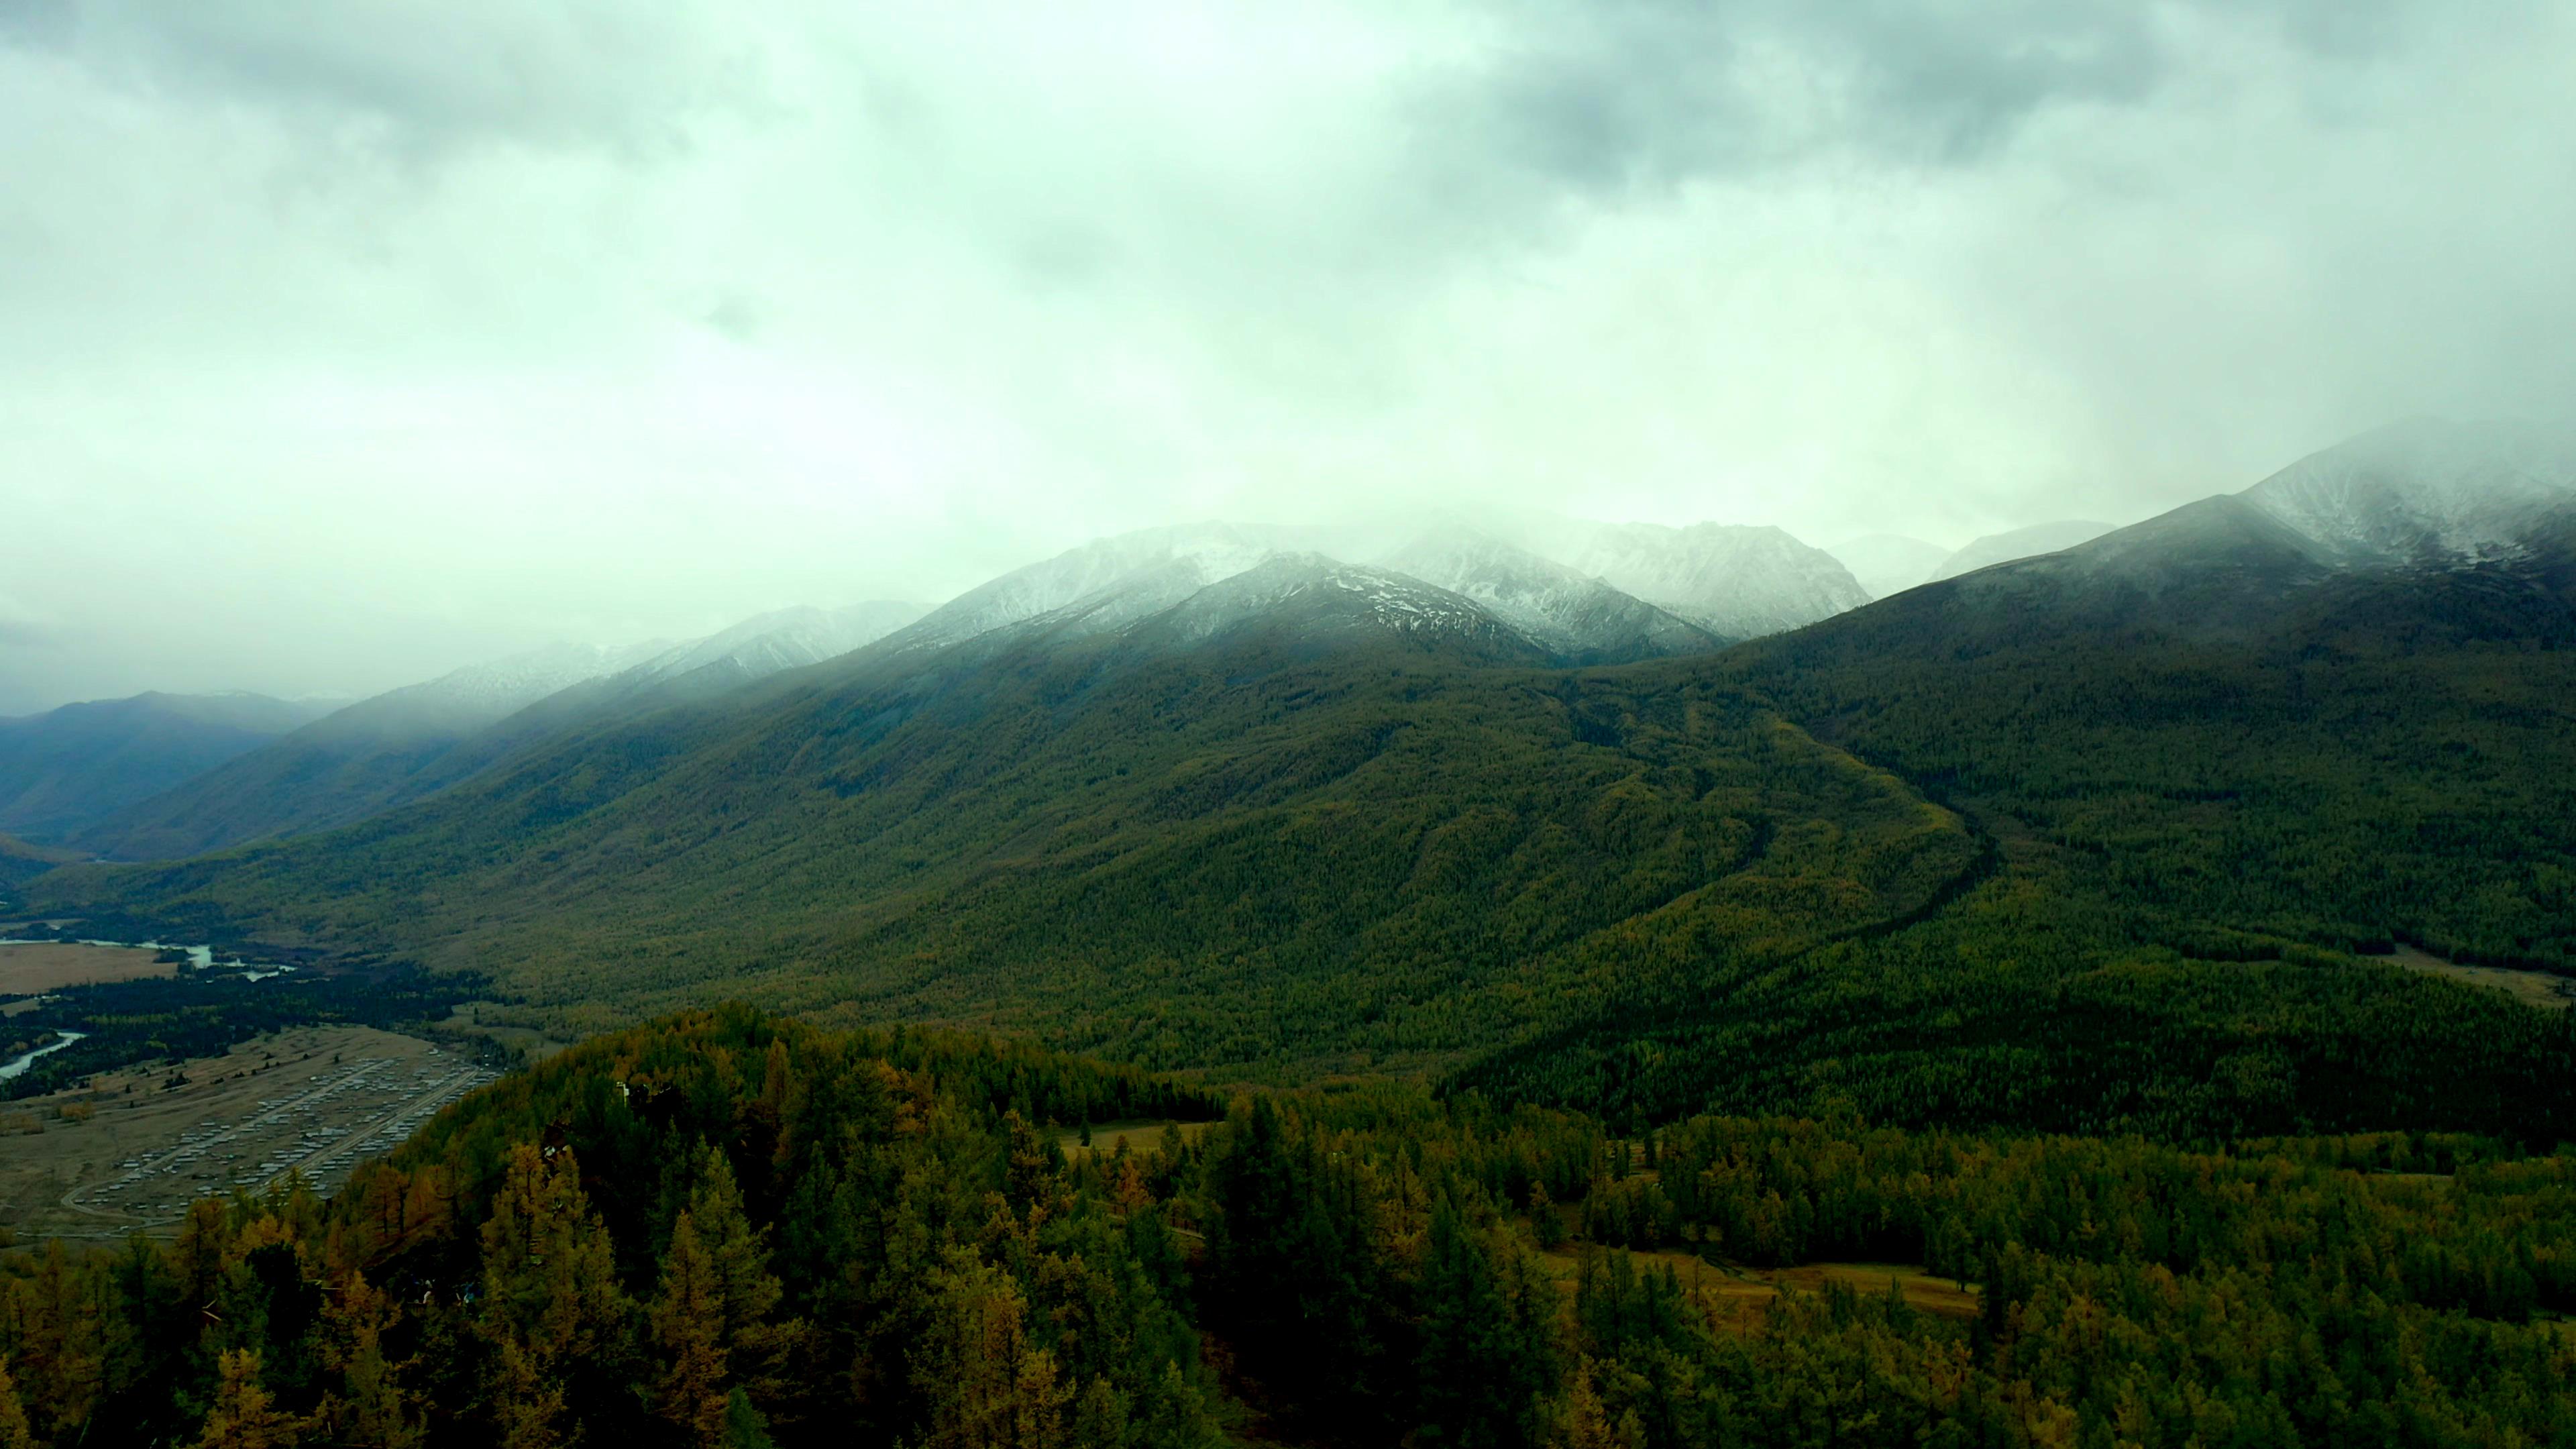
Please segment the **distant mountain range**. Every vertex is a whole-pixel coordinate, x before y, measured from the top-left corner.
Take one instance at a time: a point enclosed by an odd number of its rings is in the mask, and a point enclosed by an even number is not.
[[[537,738],[622,712],[639,711],[728,690],[774,673],[819,662],[871,641],[919,614],[918,606],[876,602],[836,611],[793,609],[760,616],[705,639],[674,645],[662,640],[620,648],[559,645],[456,671],[347,706],[151,795],[99,813],[63,835],[67,844],[112,858],[147,859],[196,854],[248,841],[330,828],[415,800],[477,772]]]
[[[272,741],[320,716],[329,706],[243,693],[196,695],[149,693],[125,699],[68,705],[37,715],[0,720],[0,831],[40,840],[57,840],[87,822],[150,797]]]
[[[357,955],[478,966],[577,1028],[725,991],[828,1015],[994,1021],[1162,1065],[1484,1064],[1474,1079],[1506,1095],[1675,1102],[1816,1101],[1830,1089],[1897,1116],[1943,1101],[2026,1103],[2035,1061],[2073,1086],[2043,1117],[2068,1124],[2275,1121],[2196,1115],[2195,1073],[2308,1071],[2299,1110],[2346,1111],[2357,1012],[2422,1013],[2420,977],[2363,971],[2350,954],[2410,942],[2452,957],[2576,969],[2576,934],[2549,873],[2576,840],[2576,479],[2511,439],[2399,429],[2330,450],[2264,482],[2050,554],[1996,563],[1722,651],[1707,624],[1729,581],[1671,561],[1696,530],[1569,530],[1554,559],[1494,530],[1440,521],[1358,562],[1296,546],[1320,540],[1219,524],[1106,539],[999,578],[869,645],[763,682],[545,729],[447,788],[326,835],[143,869],[58,869],[26,887],[49,910],[107,907]],[[1714,535],[1823,589],[1793,606],[1823,610],[1858,583],[1756,535]],[[2240,970],[2291,953],[2363,975]]]
[[[465,669],[210,749],[175,743],[151,770],[130,763],[115,789],[52,772],[44,799],[9,817],[31,836],[113,859],[172,858],[347,824],[446,788],[545,738],[610,718],[713,696],[876,643],[889,655],[915,655],[971,642],[987,652],[1035,635],[1068,640],[1126,628],[1224,584],[1189,615],[1210,632],[1229,608],[1308,609],[1305,627],[1323,635],[1343,605],[1365,596],[1429,631],[1452,626],[1496,659],[1594,665],[1693,653],[1812,622],[1867,600],[1841,564],[1776,529],[1702,525],[1685,528],[1497,515],[1429,518],[1362,531],[1212,523],[1107,537],[997,578],[932,611],[896,604],[780,611],[687,644],[561,645]]]

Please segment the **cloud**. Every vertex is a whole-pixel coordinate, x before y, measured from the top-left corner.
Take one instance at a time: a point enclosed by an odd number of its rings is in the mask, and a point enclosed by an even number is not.
[[[761,83],[750,52],[727,32],[717,7],[558,0],[538,5],[450,0],[200,0],[173,6],[146,0],[37,0],[17,31],[106,79],[141,93],[164,91],[198,104],[247,106],[280,112],[328,141],[375,140],[407,152],[434,154],[486,142],[610,147],[640,153],[674,147],[702,113],[757,104]]]
[[[1095,532],[1211,513],[1287,517],[1457,498],[1655,519],[1777,522],[1819,540],[1894,529],[1942,540],[2073,515],[2124,519],[2221,489],[2394,415],[2542,411],[2576,393],[2576,309],[2561,255],[2576,218],[2576,110],[2558,63],[2576,37],[2566,6],[2499,0],[2470,25],[2430,0],[2164,0],[2151,4],[1610,0],[1180,8],[1117,0],[1075,7],[366,0],[21,0],[0,4],[0,133],[48,138],[0,155],[0,511],[12,531],[13,589],[83,632],[2,684],[32,692],[382,687],[545,639],[679,635],[780,605],[943,594]]]
[[[53,647],[60,642],[59,626],[55,620],[5,595],[0,595],[0,649],[33,649]]]

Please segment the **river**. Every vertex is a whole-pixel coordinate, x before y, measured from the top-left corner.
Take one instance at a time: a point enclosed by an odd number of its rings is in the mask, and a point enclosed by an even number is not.
[[[0,1067],[0,1080],[13,1079],[25,1073],[39,1057],[67,1048],[88,1034],[66,1030],[59,1033],[59,1039],[45,1046],[33,1049]]]

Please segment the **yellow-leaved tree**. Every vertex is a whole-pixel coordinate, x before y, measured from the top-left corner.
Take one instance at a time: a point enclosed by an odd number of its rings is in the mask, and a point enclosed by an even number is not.
[[[478,1327],[493,1348],[486,1389],[497,1442],[509,1449],[551,1449],[568,1441],[573,1421],[573,1372],[578,1368],[609,1372],[626,1357],[630,1305],[615,1282],[612,1239],[580,1188],[577,1163],[568,1149],[549,1157],[533,1145],[513,1148],[500,1192],[482,1229],[483,1262]]]

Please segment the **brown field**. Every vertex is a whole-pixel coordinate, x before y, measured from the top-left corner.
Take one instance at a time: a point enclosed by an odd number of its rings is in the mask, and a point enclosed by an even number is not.
[[[1092,1146],[1082,1147],[1078,1130],[1060,1134],[1057,1144],[1069,1160],[1077,1160],[1092,1153],[1111,1154],[1122,1141],[1131,1153],[1151,1150],[1158,1146],[1165,1127],[1178,1126],[1184,1141],[1194,1141],[1214,1125],[1209,1123],[1181,1123],[1158,1120],[1131,1120],[1092,1125]]]
[[[415,1038],[359,1027],[309,1027],[241,1043],[225,1056],[100,1076],[87,1088],[0,1104],[0,1227],[14,1230],[21,1244],[44,1237],[117,1238],[133,1232],[168,1233],[194,1198],[260,1188],[298,1170],[327,1194],[360,1161],[388,1150],[443,1105],[493,1077],[454,1050]]]
[[[176,965],[156,962],[154,951],[134,948],[45,942],[41,943],[0,945],[0,994],[31,994],[77,985],[125,981],[175,975]]]
[[[2452,963],[2415,948],[2400,945],[2389,959],[2409,968],[2473,984],[2501,990],[2523,1002],[2546,1009],[2565,1010],[2576,1004],[2576,980],[2545,972]]]
[[[1920,1265],[1860,1263],[1816,1263],[1772,1270],[1713,1265],[1695,1254],[1678,1251],[1641,1251],[1630,1254],[1634,1261],[1670,1268],[1684,1288],[1707,1307],[1713,1319],[1741,1328],[1751,1328],[1784,1291],[1820,1291],[1831,1282],[1867,1295],[1883,1295],[1892,1276],[1909,1306],[1922,1313],[1963,1322],[1978,1315],[1980,1301],[1975,1288],[1927,1273]],[[1577,1250],[1568,1247],[1542,1254],[1542,1261],[1570,1295],[1581,1260]]]

